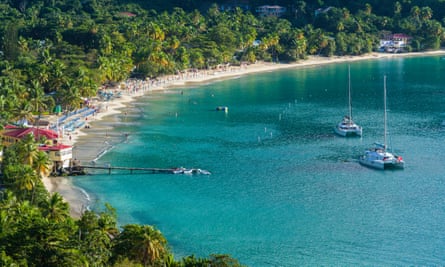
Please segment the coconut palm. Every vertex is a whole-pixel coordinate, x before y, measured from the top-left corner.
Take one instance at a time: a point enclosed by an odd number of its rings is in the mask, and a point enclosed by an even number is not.
[[[158,260],[162,258],[162,256],[165,252],[166,248],[165,249],[166,240],[161,234],[159,230],[155,230],[153,226],[143,226],[143,237],[140,241],[139,246],[138,253],[144,265],[152,264]]]
[[[31,87],[29,88],[30,94],[29,98],[31,106],[33,111],[39,113],[37,114],[41,114],[47,107],[48,96],[45,96],[44,89],[41,85],[39,81],[35,80],[34,80],[32,81],[31,82]]]
[[[163,259],[168,253],[167,242],[161,232],[152,226],[144,225],[145,226],[131,224],[123,226],[123,230],[116,240],[115,251],[115,257],[120,255],[128,257],[130,259],[141,263],[145,266],[152,266]]]
[[[83,241],[84,246],[83,254],[87,257],[89,262],[94,266],[107,266],[108,259],[112,256],[111,245],[111,240],[109,236],[98,229],[96,229],[88,233]]]
[[[47,218],[51,220],[56,222],[60,222],[65,221],[68,217],[69,219],[69,206],[68,204],[59,193],[53,193],[43,204],[43,215]]]
[[[41,178],[48,176],[51,170],[52,163],[46,153],[42,151],[37,151],[33,163],[34,168],[36,172],[39,176]]]
[[[36,186],[40,179],[36,174],[34,170],[28,165],[16,165],[14,172],[9,173],[14,175],[11,178],[14,180],[15,190],[23,199],[30,199],[32,203],[33,201]]]
[[[23,99],[23,100],[17,103],[11,110],[12,115],[12,119],[16,121],[30,122],[32,123],[34,122],[34,118],[33,109],[31,103],[28,99]]]
[[[34,159],[36,158],[38,152],[38,148],[33,134],[28,134],[23,139],[22,138],[18,144],[18,153],[20,158],[23,159],[23,163],[29,165],[29,166],[33,166]]]

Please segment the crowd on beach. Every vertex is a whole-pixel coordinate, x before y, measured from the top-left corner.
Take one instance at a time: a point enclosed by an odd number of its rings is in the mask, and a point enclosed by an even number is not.
[[[198,83],[215,79],[219,79],[251,73],[259,72],[272,71],[277,69],[301,67],[313,66],[325,64],[339,63],[349,61],[395,57],[435,54],[445,54],[444,50],[428,52],[420,53],[390,54],[388,53],[371,53],[367,55],[352,57],[323,57],[313,56],[299,62],[287,64],[261,62],[253,64],[249,64],[243,63],[238,66],[234,66],[229,64],[221,65],[211,69],[197,70],[199,69],[191,69],[184,71],[179,71],[175,74],[167,75],[155,78],[137,79],[131,78],[112,86],[108,85],[102,87],[99,91],[98,97],[88,100],[86,104],[88,110],[84,112],[74,111],[75,114],[66,114],[68,119],[64,122],[58,116],[52,119],[52,127],[62,127],[64,123],[72,122],[80,117],[81,119],[72,125],[65,125],[65,128],[70,129],[68,134],[69,138],[64,141],[73,145],[76,139],[71,137],[82,135],[78,130],[91,127],[89,122],[99,119],[103,116],[114,113],[119,112],[118,109],[123,107],[135,97],[148,93],[146,92],[164,90],[175,86],[177,87],[186,85],[188,83]],[[66,136],[63,131],[62,136]],[[87,122],[90,117],[91,121]]]
[[[184,71],[179,71],[175,74],[167,75],[160,77],[151,79],[149,78],[143,80],[141,79],[128,79],[121,84],[120,89],[124,89],[128,94],[135,94],[139,92],[146,92],[152,90],[160,89],[164,89],[171,85],[179,85],[183,84],[187,82],[198,82],[204,80],[215,78],[219,76],[224,76],[228,74],[234,74],[239,73],[247,68],[247,64],[244,63],[239,66],[225,65],[216,67],[210,70],[204,70],[192,69]]]

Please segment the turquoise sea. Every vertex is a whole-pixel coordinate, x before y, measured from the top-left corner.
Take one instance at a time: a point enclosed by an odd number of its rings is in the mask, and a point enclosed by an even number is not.
[[[183,166],[210,170],[212,175],[134,174],[124,172],[117,174],[97,173],[93,175],[72,178],[73,183],[89,195],[92,209],[101,209],[107,202],[116,208],[120,225],[133,223],[154,225],[164,233],[174,253],[179,257],[191,255],[206,257],[213,253],[229,254],[245,265],[257,267],[266,266],[445,266],[445,60],[438,56],[370,60],[253,74],[165,92],[150,93],[133,104],[126,115],[114,115],[113,134],[118,137],[128,133],[128,138],[116,138],[112,148],[98,160],[96,164],[109,164],[113,166],[170,168]],[[383,142],[383,75],[387,77],[388,130],[391,147],[406,160],[406,169],[395,171],[378,171],[361,166],[357,161],[361,153],[375,142]],[[348,64],[351,68],[352,99],[354,120],[364,129],[362,138],[342,138],[333,134],[333,128],[347,112]],[[216,111],[216,106],[228,106],[228,112]]]

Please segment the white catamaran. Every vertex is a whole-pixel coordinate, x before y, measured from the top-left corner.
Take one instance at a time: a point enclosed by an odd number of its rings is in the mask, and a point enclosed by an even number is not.
[[[348,68],[348,78],[349,82],[348,91],[349,110],[349,114],[344,116],[343,120],[337,124],[335,128],[334,129],[335,133],[341,136],[347,137],[348,136],[362,136],[362,127],[361,127],[355,123],[354,122],[352,116],[351,92],[351,84],[350,69],[350,65]]]
[[[384,77],[384,144],[375,143],[374,147],[365,151],[365,154],[359,158],[359,162],[363,165],[374,168],[379,169],[403,169],[405,163],[402,157],[387,151],[387,122],[386,99],[386,74]]]

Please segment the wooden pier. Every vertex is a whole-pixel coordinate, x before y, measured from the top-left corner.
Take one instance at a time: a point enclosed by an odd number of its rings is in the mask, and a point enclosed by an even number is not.
[[[133,174],[134,171],[138,171],[152,173],[152,174],[156,173],[173,174],[175,173],[176,168],[150,168],[130,167],[126,167],[110,166],[90,166],[82,165],[77,167],[84,169],[97,169],[108,170],[108,174],[111,174],[112,170],[126,170],[130,171],[130,174]]]

